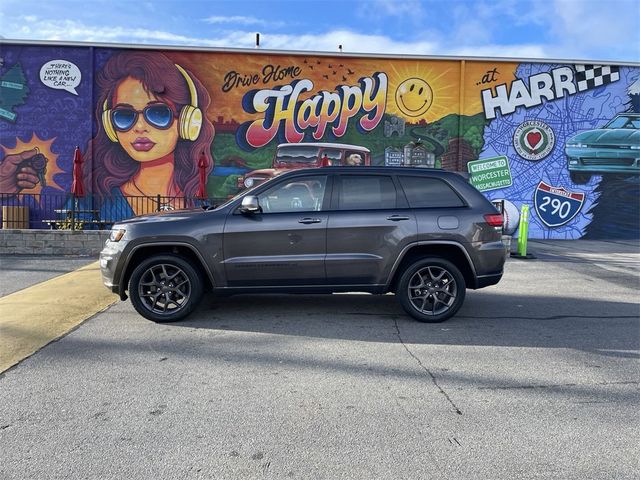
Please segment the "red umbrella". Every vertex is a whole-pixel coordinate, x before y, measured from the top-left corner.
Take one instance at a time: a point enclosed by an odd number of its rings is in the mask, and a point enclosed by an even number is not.
[[[199,187],[197,192],[196,197],[204,200],[208,198],[206,187],[206,183],[207,179],[206,169],[208,165],[208,161],[203,150],[200,156],[198,161],[199,173]]]
[[[82,165],[83,159],[80,150],[77,145],[74,152],[73,169],[73,180],[72,184],[71,191],[74,197],[83,197],[85,194],[83,183],[82,169]]]

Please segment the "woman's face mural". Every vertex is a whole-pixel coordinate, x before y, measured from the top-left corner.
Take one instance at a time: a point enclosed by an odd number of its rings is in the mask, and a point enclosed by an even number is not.
[[[147,162],[163,158],[175,150],[179,136],[176,116],[172,106],[168,105],[146,91],[142,83],[138,80],[128,76],[117,86],[112,114],[112,121],[120,144],[130,157],[139,162]]]

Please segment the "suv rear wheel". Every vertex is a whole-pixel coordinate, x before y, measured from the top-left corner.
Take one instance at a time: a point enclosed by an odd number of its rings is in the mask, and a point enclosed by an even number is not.
[[[396,293],[402,306],[407,313],[418,321],[432,323],[442,322],[453,316],[459,309],[463,303],[466,291],[465,280],[459,269],[452,263],[442,258],[436,257],[418,259],[404,270],[400,279]]]
[[[202,296],[203,290],[202,281],[196,268],[187,260],[179,256],[166,254],[154,256],[140,263],[132,273],[129,284],[129,294],[132,303],[137,312],[147,319],[160,323],[178,321],[190,314],[197,306]]]

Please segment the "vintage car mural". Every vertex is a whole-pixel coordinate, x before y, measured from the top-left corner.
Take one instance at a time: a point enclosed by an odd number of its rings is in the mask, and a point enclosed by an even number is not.
[[[607,174],[611,173],[636,175],[640,173],[640,114],[625,113],[618,115],[603,127],[598,129],[581,132],[567,140],[565,147],[567,158],[567,164],[571,180],[577,184],[587,184],[591,178],[592,174]]]
[[[286,171],[302,168],[315,168],[329,166],[350,166],[371,165],[370,150],[364,147],[352,145],[335,143],[297,143],[293,144],[282,144],[278,145],[273,159],[272,168],[266,169],[258,169],[238,178],[238,189],[250,188],[266,180]]]

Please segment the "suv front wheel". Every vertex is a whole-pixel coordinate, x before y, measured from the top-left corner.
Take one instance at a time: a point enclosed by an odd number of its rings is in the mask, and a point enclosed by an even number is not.
[[[129,294],[132,303],[137,312],[144,317],[155,322],[171,322],[181,320],[192,312],[197,306],[203,294],[202,281],[196,269],[189,261],[179,256],[166,254],[154,256],[140,263],[132,273],[129,284]]]
[[[463,303],[466,291],[465,280],[459,269],[452,263],[442,258],[436,257],[419,259],[405,268],[400,279],[396,293],[402,306],[407,313],[418,321],[432,323],[442,322],[453,316],[459,309]]]

